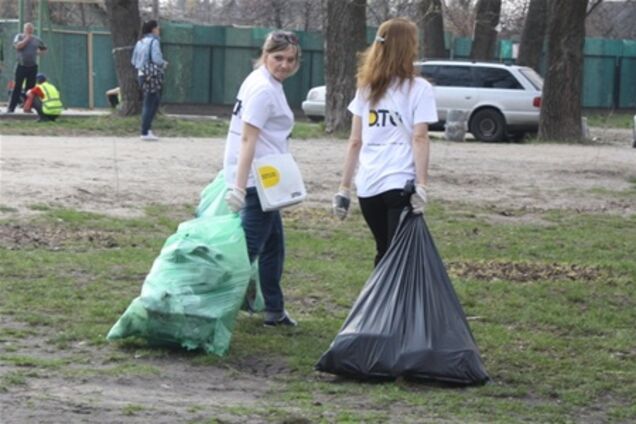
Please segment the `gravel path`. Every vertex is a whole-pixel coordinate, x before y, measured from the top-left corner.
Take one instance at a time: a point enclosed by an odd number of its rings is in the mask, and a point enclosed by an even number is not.
[[[21,215],[33,213],[32,205],[61,206],[119,216],[138,216],[147,204],[196,204],[200,192],[222,167],[224,139],[166,138],[154,143],[142,142],[137,138],[94,137],[89,138],[0,136],[0,217],[17,213]],[[603,130],[596,133],[605,138],[600,145],[453,143],[438,141],[432,143],[430,197],[432,201],[452,201],[508,209],[547,209],[560,208],[628,214],[636,212],[633,196],[622,196],[615,193],[631,189],[636,175],[636,149],[631,148],[631,130]],[[301,167],[309,193],[307,206],[328,208],[332,194],[338,186],[341,166],[345,151],[345,140],[321,139],[295,141],[291,147]]]

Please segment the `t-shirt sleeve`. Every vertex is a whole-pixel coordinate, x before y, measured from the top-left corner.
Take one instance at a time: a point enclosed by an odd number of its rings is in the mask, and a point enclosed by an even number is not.
[[[438,121],[436,102],[433,88],[429,82],[422,80],[419,81],[416,93],[412,100],[414,101],[413,109],[414,113],[413,118],[413,124],[424,123],[434,123]]]
[[[40,39],[38,37],[38,49],[42,50],[46,50],[47,48],[47,47],[44,42]]]
[[[363,116],[364,111],[363,110],[364,104],[360,90],[358,89],[356,92],[354,99],[352,100],[348,106],[348,109],[352,114],[360,117]]]
[[[263,128],[268,118],[272,115],[273,107],[273,101],[274,95],[264,88],[261,88],[247,96],[244,100],[242,118],[241,116],[242,121],[261,129]]]

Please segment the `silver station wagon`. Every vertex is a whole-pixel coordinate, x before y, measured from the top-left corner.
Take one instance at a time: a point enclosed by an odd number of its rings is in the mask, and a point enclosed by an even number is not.
[[[536,133],[538,128],[543,80],[533,69],[521,66],[496,63],[440,60],[434,61],[417,62],[416,66],[421,70],[421,75],[433,84],[440,122],[430,125],[431,130],[443,130],[448,110],[461,110],[466,118],[467,129],[478,140],[491,142],[512,139],[520,139],[527,133]],[[302,105],[303,111],[312,121],[324,118],[326,93],[325,86],[319,86],[311,89]]]

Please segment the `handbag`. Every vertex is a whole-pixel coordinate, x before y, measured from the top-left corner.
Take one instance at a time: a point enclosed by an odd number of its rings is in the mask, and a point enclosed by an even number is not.
[[[255,180],[257,192],[261,205],[261,207],[264,212],[276,210],[302,202],[306,197],[306,191],[302,177],[298,166],[290,153],[284,153],[282,154],[272,154],[253,159],[252,165],[252,171]]]
[[[161,90],[163,84],[164,74],[163,68],[157,64],[152,61],[152,43],[156,40],[152,39],[150,43],[149,50],[149,59],[142,68],[143,78],[142,87],[142,91],[151,93],[156,92]]]

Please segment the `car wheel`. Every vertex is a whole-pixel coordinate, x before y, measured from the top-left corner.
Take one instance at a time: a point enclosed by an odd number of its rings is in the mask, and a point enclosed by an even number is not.
[[[311,116],[307,116],[310,121],[315,122],[320,122],[324,120],[324,117],[320,116],[310,115]]]
[[[470,121],[469,128],[474,137],[481,141],[488,142],[497,142],[505,140],[505,120],[501,113],[494,109],[489,108],[480,110],[474,114]]]

